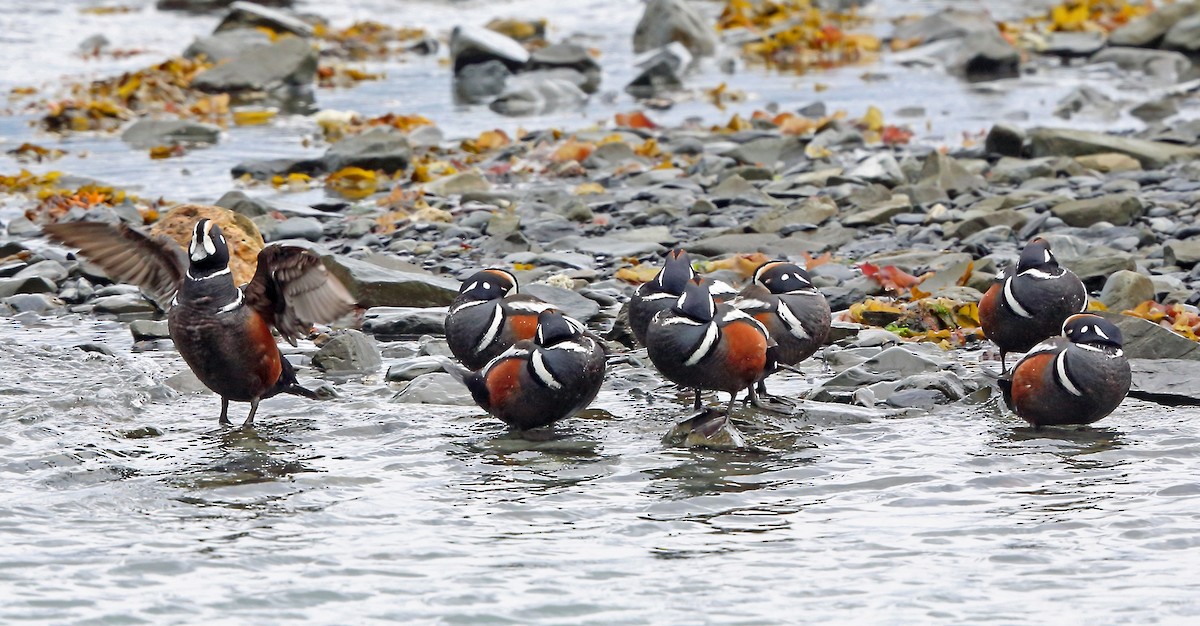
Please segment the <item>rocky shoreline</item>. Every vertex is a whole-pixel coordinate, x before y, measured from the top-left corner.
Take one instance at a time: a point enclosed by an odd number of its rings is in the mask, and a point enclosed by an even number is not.
[[[393,361],[384,378],[399,388],[396,401],[470,405],[470,396],[437,366],[445,308],[464,276],[484,266],[512,268],[525,291],[544,299],[599,331],[618,353],[632,348],[621,310],[638,283],[650,279],[665,251],[680,245],[699,260],[697,269],[740,285],[764,259],[787,259],[806,265],[835,312],[834,344],[820,355],[833,377],[805,390],[813,412],[831,402],[870,408],[863,416],[882,416],[987,398],[991,375],[946,350],[985,348],[972,308],[1000,268],[1013,263],[1022,244],[1037,235],[1049,241],[1060,261],[1083,279],[1097,308],[1122,328],[1134,366],[1134,395],[1169,403],[1200,403],[1183,361],[1200,360],[1200,221],[1200,125],[1162,115],[1138,133],[1117,134],[999,122],[981,140],[947,150],[910,141],[911,130],[886,124],[876,109],[856,119],[817,104],[796,112],[767,108],[717,125],[659,126],[652,111],[632,110],[600,126],[567,132],[548,128],[513,136],[496,130],[462,140],[446,140],[432,120],[421,116],[360,117],[328,111],[316,115],[329,146],[321,157],[254,161],[235,165],[230,174],[243,185],[216,203],[239,217],[235,226],[258,241],[301,241],[316,248],[364,309],[360,331],[334,331],[312,352],[292,355],[297,365],[337,374],[372,375],[382,368],[377,341]],[[33,177],[4,179],[4,188],[27,205],[26,217],[9,220],[0,249],[0,313],[17,319],[74,313],[147,320],[159,317],[151,302],[38,238],[41,221],[82,219],[147,223],[169,207],[113,195],[77,201],[89,185]],[[460,29],[450,39],[453,68],[468,99],[515,112],[584,101],[599,79],[599,67],[583,47],[563,42],[529,51],[495,31]],[[196,74],[188,89],[300,102],[318,74],[317,52],[302,43],[314,30],[286,14],[238,3],[203,54],[217,54],[218,43],[274,59],[221,65]],[[1117,28],[1091,55],[1092,61],[1138,68],[1174,84],[1163,103],[1192,98],[1190,44],[1160,17],[1165,9]],[[687,30],[696,19],[684,16],[682,26],[643,36],[644,98],[667,99],[689,57],[711,54],[717,36]],[[140,149],[215,141],[220,128],[196,120],[139,121],[127,127],[122,138]],[[1007,41],[975,41],[966,19],[951,15],[895,34],[931,46],[948,41],[1021,56]],[[252,194],[258,186],[308,188],[324,184],[331,200],[307,209],[275,207]],[[662,384],[637,350],[620,367],[622,385],[645,390]],[[163,327],[141,321],[132,328],[141,349],[165,349]],[[258,28],[294,35],[265,43],[228,23]],[[961,49],[954,57],[975,75],[992,67]],[[273,75],[234,76],[238,67],[275,68]],[[1042,53],[1051,56],[1070,43],[1056,35]],[[413,355],[389,342],[422,338]],[[670,11],[686,2],[655,2],[646,9]],[[1015,61],[1006,56],[992,70],[1007,75]],[[1140,33],[1139,48],[1114,46]],[[931,36],[939,24],[955,36]],[[1200,20],[1200,9],[1181,20]]]

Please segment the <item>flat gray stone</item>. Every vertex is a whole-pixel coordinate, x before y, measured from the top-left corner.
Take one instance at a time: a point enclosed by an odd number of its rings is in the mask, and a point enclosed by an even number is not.
[[[202,144],[214,144],[218,142],[220,131],[218,126],[185,120],[160,120],[141,118],[124,130],[121,136],[123,141],[138,149],[147,149],[159,146]]]
[[[532,283],[522,288],[522,292],[540,299],[553,305],[568,316],[585,323],[595,317],[601,311],[598,303],[571,290],[540,283]]]
[[[227,92],[270,91],[284,85],[311,85],[315,78],[317,66],[317,52],[308,40],[295,37],[286,37],[268,46],[253,47],[222,64],[198,74],[192,83],[193,88],[208,92]]]
[[[376,372],[382,365],[379,349],[371,337],[359,331],[351,329],[342,329],[334,332],[325,344],[320,347],[312,357],[314,366],[326,372],[338,373],[369,374]]]
[[[444,335],[447,307],[374,307],[365,313],[362,330],[384,340],[395,340],[407,337],[426,335]]]
[[[1111,135],[1104,133],[1080,130],[1053,128],[1037,128],[1031,132],[1031,151],[1033,157],[1054,156],[1077,156],[1113,152],[1125,154],[1136,159],[1147,169],[1161,169],[1173,162],[1193,160],[1200,156],[1200,150],[1174,144]]]
[[[1200,360],[1200,344],[1147,320],[1112,312],[1104,312],[1098,314],[1115,324],[1121,330],[1124,341],[1123,347],[1126,354],[1130,359],[1186,359],[1190,361]]]
[[[1093,198],[1059,203],[1051,208],[1051,213],[1073,227],[1087,227],[1099,222],[1107,222],[1117,225],[1128,225],[1143,212],[1143,203],[1137,196],[1130,194],[1113,194]]]
[[[324,255],[322,259],[329,271],[343,283],[360,306],[367,308],[381,306],[397,306],[424,307],[449,305],[456,295],[459,287],[457,281],[445,278],[389,269],[370,263],[339,255]]]
[[[674,41],[684,45],[695,57],[714,55],[718,42],[714,27],[693,5],[684,0],[650,0],[647,4],[644,12],[636,26],[633,36],[633,49],[638,53],[668,45]]]
[[[464,385],[449,374],[444,372],[435,372],[421,375],[412,380],[393,398],[392,402],[397,403],[431,404],[459,406],[474,406],[475,402]]]

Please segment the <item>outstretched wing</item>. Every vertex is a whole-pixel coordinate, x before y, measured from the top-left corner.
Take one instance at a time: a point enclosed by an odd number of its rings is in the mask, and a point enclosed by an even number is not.
[[[183,249],[172,239],[164,235],[150,236],[123,223],[115,225],[98,222],[68,222],[46,225],[43,230],[51,239],[79,249],[79,253],[103,269],[112,279],[137,285],[151,296],[163,310],[168,309],[186,272],[187,262]]]
[[[313,324],[332,322],[353,309],[356,303],[342,284],[326,270],[318,256],[304,247],[268,245],[259,253],[256,274],[244,288],[246,303],[262,315],[269,323],[273,324],[290,344],[295,345],[297,337],[305,336]]]

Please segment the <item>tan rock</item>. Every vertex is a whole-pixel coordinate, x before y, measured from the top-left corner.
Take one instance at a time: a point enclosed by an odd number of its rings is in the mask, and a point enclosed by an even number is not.
[[[190,242],[195,223],[202,218],[213,220],[221,229],[229,246],[231,254],[230,265],[236,285],[241,285],[250,281],[256,269],[258,254],[264,246],[264,241],[256,226],[248,217],[220,207],[195,204],[187,204],[173,208],[161,217],[151,228],[152,234],[165,234],[173,239],[186,249]]]
[[[1136,159],[1125,154],[1117,153],[1101,153],[1097,154],[1079,156],[1074,159],[1085,167],[1103,173],[1142,170],[1141,163]]]

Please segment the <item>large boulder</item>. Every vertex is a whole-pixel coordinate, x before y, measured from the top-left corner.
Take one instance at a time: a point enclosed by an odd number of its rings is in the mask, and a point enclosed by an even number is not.
[[[315,366],[326,372],[349,374],[371,374],[377,372],[382,365],[379,349],[372,338],[357,330],[345,329],[334,332],[312,357]]]
[[[1100,132],[1070,129],[1052,128],[1037,128],[1031,132],[1031,151],[1033,157],[1054,156],[1068,156],[1072,157],[1102,153],[1120,153],[1136,158],[1145,169],[1160,169],[1173,162],[1191,160],[1200,157],[1200,150],[1193,148],[1173,144],[1112,135]]]
[[[472,26],[456,26],[451,33],[449,47],[455,75],[465,67],[493,60],[500,62],[513,71],[518,70],[530,60],[530,53],[517,41],[500,33],[485,28]]]
[[[1200,11],[1200,5],[1195,2],[1179,2],[1172,4],[1167,4],[1147,15],[1133,20],[1110,33],[1108,43],[1112,46],[1125,46],[1149,48],[1158,47],[1172,27]]]
[[[220,227],[228,243],[231,253],[230,266],[236,284],[241,285],[250,281],[257,267],[257,256],[264,246],[264,241],[255,224],[246,216],[217,206],[194,204],[188,204],[175,207],[162,216],[151,228],[151,234],[156,235],[162,234],[174,239],[185,250],[190,243],[195,223],[202,218],[210,219]]]
[[[490,109],[503,115],[513,116],[536,115],[554,111],[578,109],[586,103],[587,95],[574,82],[560,78],[522,74],[510,80],[501,94],[488,105]]]
[[[334,172],[346,167],[357,167],[369,170],[381,170],[391,173],[408,167],[412,152],[406,136],[397,130],[390,128],[374,128],[364,133],[348,137],[332,145],[322,157],[327,172]]]
[[[664,46],[672,42],[678,42],[685,46],[694,56],[710,56],[714,54],[718,43],[713,25],[701,15],[697,9],[686,0],[649,0],[642,16],[635,28],[633,39],[634,51],[638,53]]]
[[[1110,194],[1093,198],[1063,202],[1052,207],[1051,212],[1069,225],[1079,227],[1087,227],[1098,222],[1106,222],[1116,225],[1128,225],[1143,212],[1143,203],[1138,197],[1130,194]]]
[[[317,51],[308,40],[296,37],[285,37],[270,45],[253,47],[217,66],[198,74],[192,82],[192,86],[202,91],[218,93],[269,92],[312,85],[316,74],[318,58]]]
[[[221,32],[209,36],[197,38],[186,48],[183,54],[184,58],[194,59],[202,56],[207,60],[214,63],[219,63],[237,56],[254,47],[265,46],[271,44],[271,39],[265,32],[251,29],[240,29]]]
[[[1175,23],[1166,34],[1161,45],[1164,49],[1178,51],[1189,54],[1194,54],[1200,51],[1200,13],[1196,13]]]
[[[459,286],[457,281],[440,277],[390,269],[371,263],[339,255],[324,255],[323,260],[329,271],[343,283],[359,305],[365,308],[380,306],[415,307],[447,306],[457,294]]]
[[[258,3],[243,1],[237,1],[230,4],[228,12],[215,29],[215,33],[243,29],[256,29],[261,28],[270,30],[276,33],[287,33],[306,38],[314,36],[314,28],[308,23],[289,12],[266,7]]]
[[[1123,348],[1127,356],[1132,359],[1186,359],[1190,361],[1200,360],[1200,344],[1184,337],[1151,321],[1114,312],[1105,312],[1099,314],[1112,322],[1120,329],[1123,337]]]

